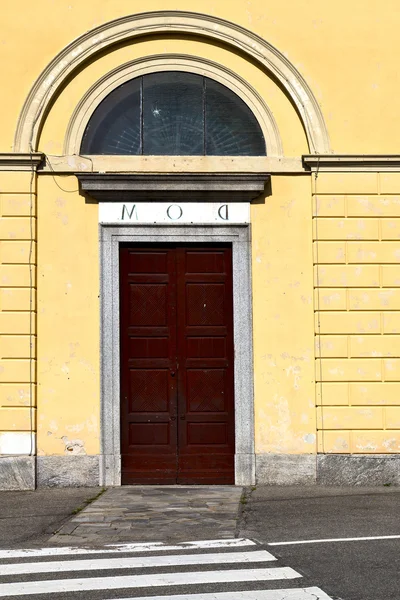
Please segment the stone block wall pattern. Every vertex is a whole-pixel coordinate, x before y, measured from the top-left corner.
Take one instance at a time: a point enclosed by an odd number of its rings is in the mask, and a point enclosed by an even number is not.
[[[315,310],[318,451],[322,453],[389,454],[400,452],[400,179],[400,173],[313,173],[313,226],[315,278]]]
[[[36,408],[36,173],[32,171],[20,171],[10,172],[0,171],[0,456],[0,477],[3,489],[29,488],[34,486],[34,463],[29,457],[35,454]],[[7,462],[2,461],[7,457]]]

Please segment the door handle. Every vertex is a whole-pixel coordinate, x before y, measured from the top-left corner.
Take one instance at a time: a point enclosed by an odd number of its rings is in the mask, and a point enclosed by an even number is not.
[[[170,421],[175,421],[176,420],[176,416],[171,416],[170,419]]]
[[[186,416],[185,415],[181,415],[180,418],[181,420],[185,420],[186,418]]]
[[[175,376],[175,371],[171,371],[170,373],[172,378],[173,377]]]

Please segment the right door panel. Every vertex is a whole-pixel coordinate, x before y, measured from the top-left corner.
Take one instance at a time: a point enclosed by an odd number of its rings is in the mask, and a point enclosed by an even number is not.
[[[178,466],[177,483],[234,483],[234,409],[232,263],[231,248],[215,248],[177,248],[177,279],[178,293],[177,297],[178,369]]]

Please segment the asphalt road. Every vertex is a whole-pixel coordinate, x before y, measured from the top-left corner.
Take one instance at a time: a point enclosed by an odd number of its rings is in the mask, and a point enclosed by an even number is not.
[[[34,491],[0,491],[0,547],[11,547],[24,544],[39,544],[46,541],[62,524],[72,516],[73,512],[85,506],[88,501],[100,493],[101,488],[45,488]]]
[[[107,600],[127,598],[161,600],[332,600],[317,586],[312,584],[312,579],[302,575],[261,546],[245,539],[198,541],[191,544],[159,545],[155,548],[149,544],[127,547],[126,545],[112,548],[67,550],[61,547],[33,551],[25,556],[20,551],[0,552],[0,598],[10,598],[44,600],[49,597],[53,600],[81,599],[90,600]]]
[[[277,488],[258,487],[251,495],[244,509],[239,534],[259,541],[278,558],[318,584],[333,598],[344,600],[400,600],[400,539],[341,541],[301,544],[268,545],[285,542],[345,538],[352,538],[400,535],[400,489],[392,488]]]
[[[203,547],[199,546],[155,549],[124,547],[111,552],[99,547],[87,555],[84,548],[61,554],[41,555],[39,548],[54,552],[47,542],[49,534],[70,516],[71,512],[97,493],[100,489],[50,490],[24,493],[10,492],[0,494],[0,597],[31,598],[35,600],[102,600],[151,598],[157,600],[287,600],[400,600],[400,488],[272,488],[258,486],[255,490],[249,490],[248,498],[241,505],[242,512],[236,533],[238,537],[250,540],[242,547]],[[222,556],[242,552],[252,554],[236,562]],[[33,547],[33,555],[19,554],[19,548]],[[358,539],[398,535],[397,539]],[[171,557],[171,563],[161,563],[159,556]],[[91,564],[81,562],[88,559],[104,561]],[[137,558],[145,562],[134,564],[128,561]],[[356,538],[351,541],[341,541],[337,538]],[[2,549],[8,548],[15,553],[9,555]],[[156,525],[153,539],[159,539]],[[258,551],[267,553],[256,559]],[[49,567],[39,565],[51,562]],[[268,558],[268,553],[276,560]],[[212,556],[205,559],[201,555]],[[132,577],[124,580],[119,577]]]

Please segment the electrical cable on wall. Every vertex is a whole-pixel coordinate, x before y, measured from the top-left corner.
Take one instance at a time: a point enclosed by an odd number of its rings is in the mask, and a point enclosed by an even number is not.
[[[34,276],[34,263],[33,259],[35,239],[34,218],[34,212],[35,194],[34,187],[36,170],[35,169],[35,164],[33,159],[34,151],[30,142],[30,159],[31,167],[30,171],[29,196],[29,248],[28,257],[29,279],[29,413],[30,433],[29,456],[34,456],[36,453],[34,438],[35,434],[35,405],[34,401],[35,383],[34,379],[35,367],[34,347],[35,343],[33,326],[34,316],[34,297],[36,286],[36,280]],[[49,161],[46,159],[52,174],[53,179],[58,187],[66,193],[76,193],[80,189],[72,190],[67,190],[62,188],[55,179],[56,174]],[[17,457],[21,455],[6,454],[1,457],[4,458]],[[92,166],[93,172],[93,163],[91,159]]]
[[[317,327],[318,331],[317,335],[318,343],[319,367],[319,373],[320,399],[321,421],[321,434],[322,450],[325,455],[324,422],[324,408],[322,398],[323,391],[322,380],[322,358],[321,335],[320,310],[320,290],[318,278],[319,278],[319,261],[318,246],[319,242],[318,235],[318,207],[317,184],[320,162],[319,156],[318,158],[316,169],[314,175],[314,185],[316,213],[315,224],[315,236],[316,244],[315,257],[317,269],[316,281],[317,287]],[[318,452],[318,439],[317,441],[317,454]],[[317,424],[317,432],[318,430],[318,422]]]
[[[33,373],[34,362],[33,349],[33,314],[34,292],[34,283],[36,286],[36,281],[34,281],[33,266],[32,260],[35,240],[34,229],[34,217],[33,213],[34,203],[34,193],[33,189],[35,177],[35,165],[33,159],[33,153],[32,147],[30,144],[30,151],[31,173],[29,189],[29,228],[30,232],[29,238],[28,266],[29,268],[29,411],[30,433],[29,457],[35,455],[34,437],[35,429],[34,431],[35,415],[34,416],[35,407],[33,401],[34,382]],[[19,457],[21,454],[7,454],[0,456],[0,458],[6,458]]]
[[[31,173],[29,189],[29,209],[30,233],[28,258],[29,276],[29,410],[30,432],[30,437],[29,456],[33,456],[35,451],[33,440],[34,432],[33,397],[32,393],[34,384],[32,375],[33,349],[32,337],[33,333],[32,320],[33,294],[33,275],[32,260],[34,239],[33,224],[33,187],[35,175],[35,168],[33,158],[34,151],[32,147],[33,131],[35,125],[39,117],[39,114],[32,125],[32,129],[29,142],[29,150],[31,166]],[[7,455],[1,457],[15,457],[20,455]]]
[[[75,193],[80,191],[79,187],[75,189],[71,190],[68,190],[62,187],[57,181],[56,177],[57,173],[54,170],[48,157],[59,158],[64,158],[63,156],[59,155],[46,155],[45,158],[46,163],[49,168],[54,182],[59,189],[65,193]],[[93,172],[93,161],[91,157],[87,156],[84,156],[85,160],[89,160],[91,164],[91,172]],[[75,154],[71,155],[77,157],[81,155],[79,155]]]
[[[54,182],[56,185],[62,192],[67,193],[74,193],[79,192],[79,188],[71,190],[68,190],[64,188],[57,182],[56,177],[56,173],[53,168],[50,161],[46,155],[45,159],[48,166],[51,172],[52,177]]]
[[[34,440],[34,412],[33,393],[34,389],[33,372],[34,365],[33,352],[33,346],[34,342],[33,337],[33,319],[34,283],[36,288],[36,281],[34,281],[33,268],[32,260],[35,240],[34,239],[34,223],[33,219],[34,193],[33,188],[35,177],[35,168],[33,160],[33,153],[32,146],[30,146],[31,171],[30,186],[30,216],[30,241],[28,262],[29,268],[29,284],[30,282],[29,293],[29,393],[30,397],[29,401],[30,423],[30,451],[29,456],[35,455]]]

